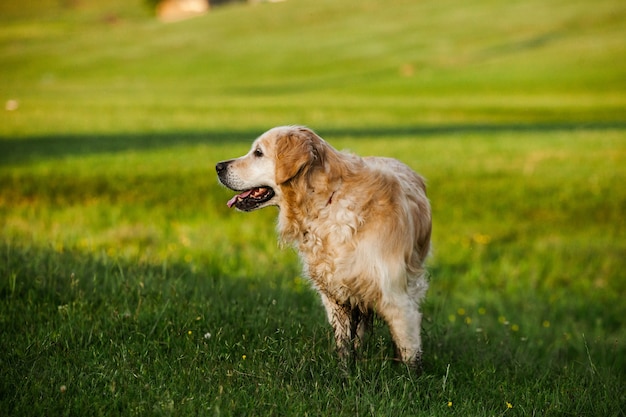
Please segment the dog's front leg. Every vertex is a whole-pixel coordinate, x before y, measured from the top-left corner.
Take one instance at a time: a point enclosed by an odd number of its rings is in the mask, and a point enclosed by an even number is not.
[[[353,332],[353,344],[355,351],[363,344],[367,333],[371,331],[373,327],[373,313],[370,311],[362,312],[357,308],[352,311],[353,321],[352,326],[357,328]]]
[[[334,299],[321,292],[322,301],[326,310],[328,321],[333,326],[336,348],[340,358],[345,364],[351,356],[352,352],[352,341],[356,328],[355,323],[353,323],[352,310],[349,305],[344,305],[337,303]]]

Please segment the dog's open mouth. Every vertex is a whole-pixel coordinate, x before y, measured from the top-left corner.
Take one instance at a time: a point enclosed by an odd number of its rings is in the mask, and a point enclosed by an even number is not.
[[[260,187],[247,190],[235,196],[227,202],[229,208],[235,207],[240,210],[245,211],[250,211],[259,207],[259,206],[273,198],[275,194],[274,190],[270,187]]]

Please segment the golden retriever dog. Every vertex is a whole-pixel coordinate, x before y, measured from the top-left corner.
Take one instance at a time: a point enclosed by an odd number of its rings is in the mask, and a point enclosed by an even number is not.
[[[398,160],[380,157],[361,157],[336,150],[309,128],[294,126],[272,128],[255,140],[250,150],[245,156],[217,163],[216,168],[220,183],[238,193],[227,205],[246,212],[273,205],[279,208],[277,228],[281,241],[294,245],[298,250],[306,274],[321,297],[329,321],[333,328],[337,351],[344,363],[358,346],[372,322],[372,315],[375,311],[389,326],[399,359],[411,367],[419,368],[422,353],[420,304],[428,288],[424,263],[429,252],[431,231],[431,212],[424,179]]]

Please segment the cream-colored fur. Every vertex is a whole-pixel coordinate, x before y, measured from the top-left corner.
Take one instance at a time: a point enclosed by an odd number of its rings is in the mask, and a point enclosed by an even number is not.
[[[281,240],[295,246],[299,251],[305,272],[320,295],[329,321],[333,327],[339,356],[346,359],[358,345],[371,322],[374,310],[388,323],[401,360],[411,366],[418,366],[421,356],[421,313],[419,307],[428,287],[424,262],[430,250],[431,213],[424,180],[403,163],[391,158],[370,157],[364,158],[336,150],[307,127],[286,126],[271,129],[256,140],[248,154],[236,159],[220,162],[216,167],[220,181],[227,187],[243,193],[228,203],[244,211],[275,205],[279,207],[278,230]]]

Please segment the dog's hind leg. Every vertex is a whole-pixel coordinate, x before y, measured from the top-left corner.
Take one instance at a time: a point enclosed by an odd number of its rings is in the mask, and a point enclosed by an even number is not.
[[[395,344],[399,358],[410,367],[419,371],[421,364],[422,347],[421,338],[421,327],[422,315],[419,309],[419,304],[406,296],[392,302],[385,303],[384,307],[379,312],[388,324]]]

